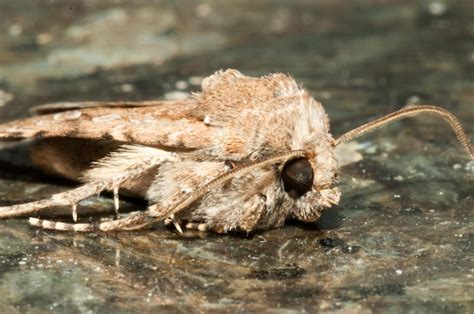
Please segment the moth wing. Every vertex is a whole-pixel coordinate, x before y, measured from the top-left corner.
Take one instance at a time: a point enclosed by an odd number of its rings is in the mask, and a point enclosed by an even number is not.
[[[30,112],[39,115],[47,114],[80,109],[91,108],[105,108],[103,107],[111,108],[115,108],[119,107],[126,108],[138,107],[161,106],[171,104],[174,102],[172,101],[162,101],[160,100],[156,101],[152,100],[150,101],[119,101],[115,102],[103,101],[95,101],[73,102],[63,102],[49,103],[37,106],[30,109]]]
[[[141,103],[115,103],[91,102],[43,106],[36,110],[44,115],[0,125],[0,138],[17,138],[58,137],[112,140],[165,148],[174,148],[186,150],[199,150],[207,159],[232,160],[255,159],[294,149],[303,149],[306,142],[317,139],[325,139],[329,127],[327,117],[321,104],[317,102],[289,76],[282,74],[274,74],[257,78],[244,76],[235,69],[217,72],[202,81],[202,91],[183,101]]]
[[[20,120],[8,122],[0,126],[0,139],[49,138],[53,137],[78,138],[97,140],[111,140],[151,146],[180,148],[192,150],[209,146],[213,138],[213,128],[209,128],[202,120],[197,119],[189,113],[195,109],[197,103],[193,98],[183,101],[153,102],[153,106],[141,104],[134,106],[125,106],[121,104],[104,106],[103,103],[83,103],[84,108],[74,109],[70,104],[68,110],[55,112],[52,107],[43,110],[53,112]],[[61,106],[65,108],[69,106]]]

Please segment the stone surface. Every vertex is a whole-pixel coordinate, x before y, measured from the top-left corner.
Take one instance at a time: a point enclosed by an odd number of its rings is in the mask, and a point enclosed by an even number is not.
[[[87,235],[43,231],[30,228],[24,220],[0,221],[0,312],[149,312],[159,310],[169,312],[240,312],[255,311],[282,312],[305,311],[370,313],[374,312],[461,313],[474,312],[473,222],[474,165],[461,150],[449,128],[434,117],[410,119],[363,138],[341,150],[341,187],[343,195],[340,205],[327,211],[316,224],[289,223],[286,227],[248,237],[193,233],[180,236],[162,226],[147,232]],[[0,1],[0,119],[2,122],[27,115],[29,106],[52,101],[106,99],[112,100],[168,98],[198,89],[199,79],[221,68],[233,67],[253,76],[278,71],[290,73],[324,104],[330,116],[334,135],[411,103],[437,103],[457,114],[471,137],[474,132],[474,6],[471,1],[393,1],[389,2],[305,1],[185,1],[80,1]],[[0,158],[0,205],[38,199],[71,187],[70,183],[40,174],[28,161],[26,144],[1,143]],[[85,202],[85,209],[111,211],[111,199],[104,198]],[[122,203],[130,208],[144,206],[131,201]]]

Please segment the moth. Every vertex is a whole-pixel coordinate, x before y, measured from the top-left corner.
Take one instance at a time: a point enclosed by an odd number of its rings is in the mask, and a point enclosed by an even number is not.
[[[356,128],[335,139],[330,132],[329,120],[322,105],[314,99],[288,75],[278,73],[256,78],[245,76],[235,69],[216,72],[202,81],[202,91],[180,101],[100,102],[57,103],[39,106],[34,109],[36,116],[0,125],[0,139],[37,139],[37,146],[32,154],[32,160],[45,170],[82,183],[78,188],[53,195],[47,199],[0,208],[0,218],[27,216],[31,225],[47,229],[89,232],[144,229],[160,221],[174,225],[179,232],[186,228],[224,233],[235,230],[250,232],[280,227],[290,218],[306,222],[317,221],[323,210],[339,203],[340,192],[337,186],[338,168],[334,147],[394,121],[419,114],[434,114],[447,121],[472,160],[474,155],[472,146],[457,117],[442,108],[428,105],[407,107]],[[78,203],[103,191],[113,191],[115,211],[119,212],[119,193],[143,196],[150,203],[146,210],[124,214],[119,218],[96,222],[78,222]],[[73,222],[44,220],[36,217],[46,208],[71,206]]]

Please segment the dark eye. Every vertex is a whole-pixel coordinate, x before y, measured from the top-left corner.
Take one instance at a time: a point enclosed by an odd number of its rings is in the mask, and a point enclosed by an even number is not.
[[[298,158],[289,161],[285,164],[282,170],[282,177],[285,191],[296,196],[299,197],[303,195],[310,190],[311,190],[314,176],[313,170],[309,161],[305,158]]]

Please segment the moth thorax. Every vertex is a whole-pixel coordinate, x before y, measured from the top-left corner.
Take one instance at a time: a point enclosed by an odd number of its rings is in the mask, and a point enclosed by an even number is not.
[[[291,196],[295,198],[299,198],[312,189],[314,174],[312,167],[309,161],[305,158],[297,158],[286,162],[282,170],[282,178],[285,191]]]

